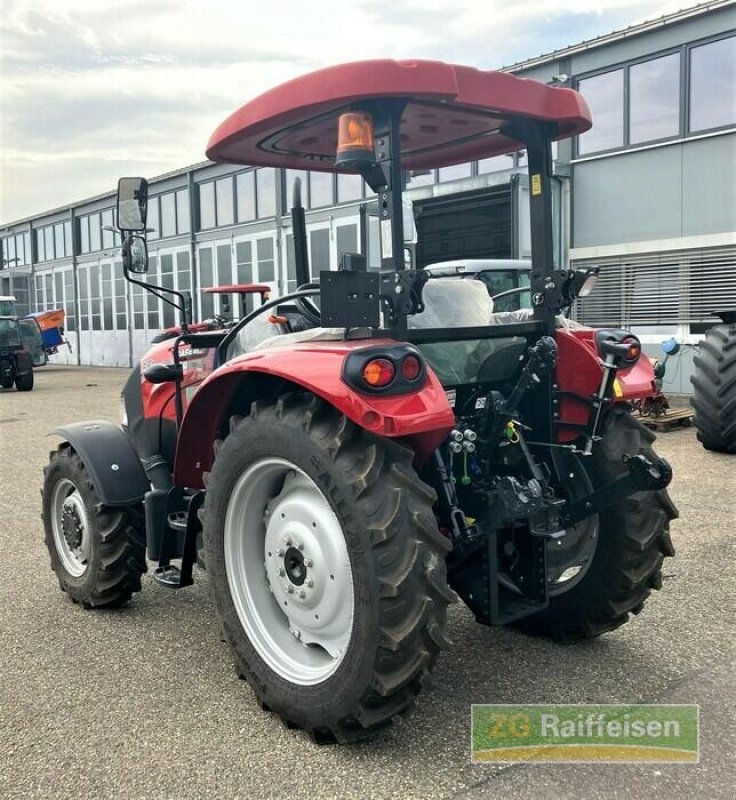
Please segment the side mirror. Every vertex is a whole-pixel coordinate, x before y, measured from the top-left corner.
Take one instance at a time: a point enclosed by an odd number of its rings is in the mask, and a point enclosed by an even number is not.
[[[130,231],[143,232],[146,228],[148,189],[147,181],[143,178],[135,178],[127,177],[119,179],[117,197],[117,226],[122,231]]]
[[[121,253],[123,268],[129,272],[137,274],[145,274],[148,270],[148,255],[146,241],[141,235],[129,234],[125,239],[122,246]]]

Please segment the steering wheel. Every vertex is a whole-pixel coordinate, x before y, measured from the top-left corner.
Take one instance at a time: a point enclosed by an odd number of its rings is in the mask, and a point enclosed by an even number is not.
[[[321,326],[321,315],[320,310],[316,303],[309,297],[298,297],[294,299],[294,303],[300,313],[313,325],[317,327]],[[297,291],[319,288],[319,282],[310,282],[297,287]]]

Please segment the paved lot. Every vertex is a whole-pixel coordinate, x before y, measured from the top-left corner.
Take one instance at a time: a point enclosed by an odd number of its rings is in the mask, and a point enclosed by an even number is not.
[[[127,610],[87,613],[63,596],[50,569],[39,517],[41,470],[55,441],[45,436],[57,423],[99,417],[117,420],[124,370],[50,367],[37,372],[37,387],[30,395],[0,390],[0,545],[5,556],[0,564],[0,798],[308,798],[628,798],[735,798],[734,770],[734,559],[736,458],[704,452],[691,429],[662,435],[657,450],[672,461],[676,477],[671,491],[682,513],[673,530],[678,557],[667,562],[665,586],[629,626],[591,643],[564,647],[475,624],[465,607],[452,608],[449,631],[455,647],[439,661],[433,689],[422,695],[415,713],[374,742],[345,748],[319,747],[258,709],[248,686],[236,678],[214,622],[206,579],[181,592],[166,591],[145,577],[144,588]],[[481,702],[696,702],[702,705],[702,755],[700,765],[542,766],[476,766],[469,763],[469,706]]]

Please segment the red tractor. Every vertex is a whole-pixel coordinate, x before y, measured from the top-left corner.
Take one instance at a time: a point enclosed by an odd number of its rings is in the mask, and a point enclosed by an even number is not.
[[[368,270],[363,253],[344,255],[339,271],[320,271],[311,283],[298,196],[293,214],[300,287],[223,326],[191,330],[190,299],[178,296],[183,324],[156,344],[133,371],[124,389],[122,425],[96,421],[57,429],[63,440],[44,473],[43,517],[51,562],[63,589],[85,607],[119,606],[140,589],[147,558],[157,562],[156,581],[178,589],[193,583],[193,564],[205,567],[223,637],[262,706],[321,741],[349,742],[373,733],[412,706],[445,646],[447,606],[460,596],[481,624],[508,624],[559,640],[596,637],[625,623],[660,585],[663,557],[674,555],[668,524],[677,512],[666,491],[672,470],[651,451],[653,436],[630,416],[630,401],[655,392],[652,369],[631,332],[566,325],[561,313],[589,287],[593,274],[554,266],[550,185],[551,142],[589,129],[589,109],[578,93],[505,74],[435,62],[379,60],[328,68],[279,86],[241,107],[215,131],[206,153],[214,161],[360,174],[378,196],[382,245],[381,269]],[[532,311],[496,313],[483,282],[405,269],[401,169],[428,169],[525,149],[528,153],[533,251],[531,269]],[[132,178],[119,181],[118,206],[126,278],[146,272],[146,181]],[[224,287],[241,296],[264,287]]]

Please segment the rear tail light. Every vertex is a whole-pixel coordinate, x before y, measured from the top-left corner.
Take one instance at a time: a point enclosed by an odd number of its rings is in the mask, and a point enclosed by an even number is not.
[[[362,369],[361,376],[364,382],[372,388],[382,388],[387,386],[393,381],[396,374],[396,369],[392,361],[384,358],[376,358],[367,362]]]
[[[406,356],[405,356],[401,363],[401,374],[404,379],[408,381],[414,381],[420,376],[422,369],[422,364],[417,356],[411,354]]]
[[[628,361],[634,361],[638,360],[641,354],[641,346],[638,340],[631,338],[624,339],[624,344],[628,345],[628,349],[625,358]]]

